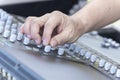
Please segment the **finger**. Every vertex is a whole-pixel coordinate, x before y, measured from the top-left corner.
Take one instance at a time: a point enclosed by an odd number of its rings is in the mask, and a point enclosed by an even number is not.
[[[55,28],[59,25],[61,21],[59,17],[56,15],[52,15],[54,16],[51,16],[45,24],[44,28],[43,37],[43,43],[44,45],[48,45],[50,41],[52,34]]]
[[[36,17],[28,17],[25,22],[24,25],[24,33],[30,36],[30,24],[32,20],[36,19]]]
[[[39,33],[40,33],[40,29],[44,26],[45,23],[48,19],[48,14],[45,14],[45,15],[36,19],[32,21],[30,27],[31,27],[30,30],[31,28],[30,33],[31,37],[37,42],[35,43],[41,43],[41,37]]]
[[[62,31],[62,32],[55,36],[51,39],[50,44],[53,48],[54,47],[58,45],[63,44],[67,42],[69,38],[67,37],[69,36],[67,32],[68,31],[63,30],[65,31]]]
[[[20,33],[24,33],[24,24],[21,25],[23,26],[21,26],[19,31]]]
[[[37,44],[41,43],[41,37],[39,33],[39,29],[41,26],[37,23],[35,23],[30,26],[32,26],[30,36],[31,34],[31,38],[34,39]]]

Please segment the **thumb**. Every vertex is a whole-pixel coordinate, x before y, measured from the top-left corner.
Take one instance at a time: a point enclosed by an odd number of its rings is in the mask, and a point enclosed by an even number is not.
[[[62,31],[62,32],[55,36],[51,39],[50,44],[53,48],[54,47],[58,45],[63,44],[68,41],[68,36],[66,32],[67,31]]]

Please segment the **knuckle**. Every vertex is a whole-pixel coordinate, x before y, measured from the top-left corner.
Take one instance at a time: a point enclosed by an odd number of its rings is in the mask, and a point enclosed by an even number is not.
[[[31,27],[36,27],[37,24],[39,24],[35,21],[32,21],[30,24]]]
[[[62,13],[60,11],[56,10],[51,13],[56,14]]]
[[[48,28],[49,26],[50,28],[51,24],[49,21],[45,23],[45,28],[49,29]]]
[[[30,16],[26,18],[26,21],[30,20],[34,17]]]

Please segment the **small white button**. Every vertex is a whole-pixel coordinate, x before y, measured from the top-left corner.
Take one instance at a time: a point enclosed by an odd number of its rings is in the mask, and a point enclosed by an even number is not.
[[[17,35],[15,34],[11,34],[10,39],[11,42],[15,42],[16,40]]]
[[[9,37],[10,33],[10,30],[5,30],[3,34],[3,35],[5,38]]]
[[[24,37],[23,44],[28,45],[30,43],[30,39],[28,37]]]
[[[58,51],[58,55],[62,56],[64,53],[64,49],[63,48],[59,48]]]
[[[39,52],[39,49],[34,47],[33,46],[33,51],[38,52]]]
[[[51,48],[50,44],[49,46],[48,44],[46,47],[45,45],[44,51],[46,52],[50,52]]]
[[[64,44],[64,47],[67,48],[71,45],[69,44]]]
[[[120,44],[118,43],[116,43],[112,46],[115,48],[119,48],[120,46]]]
[[[91,34],[90,35],[94,36],[98,35],[98,32],[97,31],[93,31],[89,33]]]
[[[77,46],[75,48],[75,53],[79,53],[80,52],[80,48],[81,47]]]
[[[114,41],[110,38],[106,40],[108,43],[112,43],[110,42]]]
[[[17,30],[16,29],[12,29],[11,32],[11,34],[16,34],[17,32]]]
[[[5,77],[6,76],[6,72],[4,68],[2,71],[2,75]]]
[[[117,72],[117,67],[115,66],[111,66],[110,72],[111,74],[115,74],[116,70]]]
[[[89,59],[91,55],[91,53],[90,52],[86,52],[85,57],[87,59]]]
[[[90,61],[94,63],[96,61],[97,57],[94,55],[92,55],[90,59]]]
[[[118,69],[116,73],[116,77],[120,78],[120,69]]]
[[[23,34],[19,32],[17,38],[17,40],[22,40],[23,36]]]
[[[10,73],[8,73],[7,76],[7,80],[12,80],[12,77]]]
[[[104,67],[105,63],[105,60],[103,59],[101,59],[99,63],[99,67]]]
[[[104,67],[104,68],[107,72],[110,68],[111,66],[111,63],[107,62]]]
[[[86,52],[86,50],[82,49],[80,51],[80,56],[84,56]]]
[[[112,45],[109,43],[102,43],[102,47],[107,48],[108,48]]]

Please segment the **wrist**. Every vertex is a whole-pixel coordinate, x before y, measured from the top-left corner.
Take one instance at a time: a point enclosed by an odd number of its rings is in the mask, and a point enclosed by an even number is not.
[[[82,34],[83,34],[89,31],[89,25],[88,21],[79,16],[75,14],[71,16],[70,17],[79,29],[81,33],[82,30]]]

